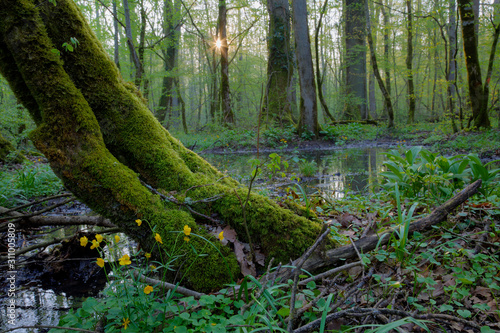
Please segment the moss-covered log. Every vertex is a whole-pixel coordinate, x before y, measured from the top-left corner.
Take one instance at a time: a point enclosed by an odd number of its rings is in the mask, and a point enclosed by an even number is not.
[[[197,233],[209,238],[186,207],[163,200],[143,183],[175,198],[176,202],[191,202],[216,196],[222,197],[210,203],[200,202],[191,208],[207,215],[214,215],[234,228],[240,237],[245,240],[244,223],[240,199],[245,197],[246,191],[234,180],[225,176],[170,135],[153,116],[134,86],[124,81],[117,68],[93,34],[77,6],[70,0],[59,0],[56,5],[46,1],[20,0],[0,0],[0,72],[5,76],[16,95],[28,109],[39,127],[32,133],[32,141],[47,157],[54,171],[63,181],[66,187],[97,212],[110,219],[125,232],[138,240],[144,249],[151,250],[156,245],[152,230],[162,236],[164,248],[172,247],[184,225],[188,225]],[[253,243],[259,243],[267,255],[284,262],[299,256],[314,240],[320,229],[320,225],[281,208],[267,198],[252,194],[246,210],[246,216]],[[189,272],[180,270],[192,287],[201,290],[217,288],[230,279],[226,266],[217,252],[192,236],[190,243],[209,252],[209,256],[181,267],[190,267]],[[238,273],[237,261],[227,248],[214,241],[226,257],[233,275]],[[60,48],[72,37],[80,41],[73,53]],[[138,218],[147,221],[150,227],[138,226],[134,221]],[[187,260],[195,260],[195,255],[187,250],[183,258]]]

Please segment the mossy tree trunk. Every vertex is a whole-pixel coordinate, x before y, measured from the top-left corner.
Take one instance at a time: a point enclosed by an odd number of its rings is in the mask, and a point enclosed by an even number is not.
[[[152,231],[161,235],[164,247],[171,247],[184,225],[189,225],[197,233],[209,238],[226,256],[233,276],[239,271],[234,255],[198,226],[197,222],[212,223],[192,214],[188,207],[207,216],[215,216],[235,229],[241,239],[245,240],[244,223],[240,200],[247,192],[234,180],[222,174],[171,136],[152,115],[135,87],[122,79],[114,63],[97,40],[74,2],[70,0],[58,0],[56,5],[46,1],[20,0],[0,0],[0,73],[6,78],[17,97],[29,111],[38,126],[32,133],[31,138],[36,147],[45,154],[53,170],[62,180],[67,188],[95,211],[110,219],[129,235],[138,240],[146,251],[153,249],[156,244]],[[313,241],[322,226],[281,208],[267,198],[252,194],[245,213],[253,243],[260,243],[265,254],[283,262],[299,256]],[[230,280],[225,264],[217,252],[208,246],[208,256],[194,262],[189,272],[185,271],[189,264],[182,265],[181,272],[192,287],[201,290],[217,288]],[[55,52],[70,36],[78,39],[81,44],[72,52]],[[192,236],[190,243],[201,249],[206,244]],[[150,187],[157,189],[172,199],[163,201]],[[195,260],[195,255],[187,250],[183,260]],[[139,227],[134,221],[138,218],[148,222]],[[217,201],[202,200],[219,196]],[[186,205],[173,204],[183,201]]]
[[[407,56],[406,60],[407,74],[408,110],[408,124],[411,124],[415,122],[415,113],[416,101],[414,89],[413,68],[413,24],[412,1],[408,0],[406,1],[407,13]]]
[[[290,10],[288,0],[267,0],[267,10],[269,15],[268,38],[268,56],[267,73],[268,79],[263,106],[265,115],[264,122],[271,125],[275,122],[280,126],[284,126],[293,124],[291,110],[291,106],[288,100],[288,89],[293,73],[292,51],[290,47]]]

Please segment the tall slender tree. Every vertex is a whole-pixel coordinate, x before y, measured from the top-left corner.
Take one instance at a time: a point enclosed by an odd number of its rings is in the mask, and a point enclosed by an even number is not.
[[[483,86],[477,44],[478,46],[475,30],[475,17],[473,8],[470,2],[466,0],[458,0],[459,8],[459,12],[461,20],[463,44],[468,80],[469,95],[472,111],[472,116],[469,121],[469,126],[473,122],[474,126],[478,128],[482,127],[487,128],[491,127],[488,115],[488,91],[485,91],[485,86]],[[494,58],[494,51],[490,60],[491,65]],[[496,41],[492,46],[496,46]],[[498,41],[498,34],[496,39]]]
[[[313,68],[311,48],[308,24],[306,0],[293,0],[293,7],[294,32],[295,40],[295,50],[299,75],[300,91],[300,115],[298,128],[299,135],[305,132],[311,133],[315,138],[319,136],[319,128],[317,109],[316,87]]]
[[[290,44],[291,29],[290,26],[290,6],[288,0],[267,0],[267,10],[269,15],[268,36],[268,45],[267,82],[263,107],[265,112],[263,120],[269,123],[275,122],[280,125],[289,125],[293,123],[290,104],[288,100],[288,88],[293,74],[292,51]]]
[[[344,13],[346,53],[345,61],[346,61],[345,81],[346,97],[344,115],[347,118],[361,117],[361,119],[367,119],[368,115],[367,110],[367,87],[366,80],[367,76],[366,67],[366,27],[364,7],[364,0],[345,0]]]
[[[227,39],[227,11],[226,0],[219,0],[219,5],[218,28],[219,34],[218,41],[220,44],[220,60],[221,72],[220,91],[220,95],[222,110],[222,115],[221,120],[223,124],[233,124],[235,121],[231,105],[231,100],[229,78],[228,44]]]
[[[410,124],[415,122],[415,113],[416,99],[414,86],[413,69],[413,21],[412,0],[406,0],[407,18],[407,55],[406,59],[407,77],[407,89],[408,111],[408,123]]]

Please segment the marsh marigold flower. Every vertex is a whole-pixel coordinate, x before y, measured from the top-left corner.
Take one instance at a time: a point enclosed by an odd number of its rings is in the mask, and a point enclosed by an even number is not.
[[[119,264],[122,265],[130,265],[131,263],[130,258],[128,254],[126,254],[122,256],[119,260]]]
[[[100,258],[97,258],[96,262],[98,266],[102,268],[103,266],[104,268],[105,263],[104,259]]]
[[[129,318],[123,318],[123,320],[122,327],[123,325],[125,330],[127,329],[129,324],[130,324],[130,322]]]
[[[137,219],[136,219],[135,221],[139,227],[140,225],[141,227],[142,221],[143,220]]]
[[[161,236],[157,233],[155,235],[155,240],[161,244],[163,244]]]
[[[119,235],[115,235],[114,238],[116,243],[117,243],[121,240],[120,239]]]
[[[96,234],[95,238],[97,241],[99,243],[103,241],[103,236],[99,234]]]
[[[82,247],[86,247],[86,246],[88,242],[88,238],[85,236],[84,236],[80,238],[80,244]]]
[[[91,245],[90,249],[94,249],[98,247],[99,247],[99,242],[96,240],[92,240],[92,247]]]
[[[222,231],[218,234],[218,238],[222,241],[224,238],[223,231]]]
[[[148,285],[143,289],[145,290],[143,290],[145,294],[149,294],[153,291],[153,287],[149,285]]]
[[[189,236],[191,232],[191,228],[187,225],[185,225],[184,227],[184,231],[183,229],[185,235],[188,236]]]
[[[151,256],[151,253],[147,253],[146,251],[145,256],[148,260]]]

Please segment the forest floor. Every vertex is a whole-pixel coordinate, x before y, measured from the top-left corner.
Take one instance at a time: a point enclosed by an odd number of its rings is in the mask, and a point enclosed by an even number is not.
[[[331,225],[330,236],[344,246],[395,227],[399,237],[391,237],[388,243],[330,267],[337,270],[323,277],[316,272],[305,272],[300,281],[309,278],[309,282],[296,285],[290,280],[280,284],[273,284],[273,280],[239,280],[248,288],[246,298],[240,295],[235,298],[222,292],[205,295],[202,302],[189,297],[167,299],[158,292],[145,299],[142,290],[145,286],[136,280],[129,288],[138,288],[137,296],[110,295],[107,303],[101,302],[99,307],[91,297],[80,314],[63,320],[60,325],[93,330],[98,323],[96,318],[108,317],[108,329],[115,330],[121,328],[123,319],[112,316],[124,308],[124,301],[135,304],[136,317],[151,322],[161,307],[153,308],[158,302],[162,304],[167,321],[162,323],[166,331],[174,331],[174,327],[183,327],[182,332],[244,332],[243,328],[276,331],[285,329],[290,318],[291,290],[296,293],[294,326],[289,332],[367,332],[373,328],[385,333],[396,326],[403,332],[500,332],[500,178],[498,173],[483,184],[482,191],[454,209],[443,222],[406,236],[404,226],[425,216],[472,181],[474,172],[494,172],[481,169],[482,163],[462,171],[454,182],[450,182],[441,167],[451,160],[444,157],[431,163],[429,170],[436,170],[420,176],[431,177],[429,182],[416,185],[422,187],[417,194],[410,191],[415,185],[410,181],[418,179],[411,166],[419,162],[397,165],[410,178],[400,182],[401,187],[396,191],[389,181],[396,171],[378,193],[350,195],[338,200],[317,195],[305,196],[295,187],[276,199],[280,205],[287,206],[290,202],[308,207],[317,218]],[[476,153],[484,160],[500,159],[500,133],[498,129],[482,132],[463,132],[459,134],[444,134],[429,130],[396,130],[392,133],[367,127],[345,126],[340,134],[326,131],[321,140],[303,140],[290,131],[273,131],[262,136],[261,152],[304,150],[323,150],[370,147],[395,147],[407,155],[410,147],[421,146],[448,155]],[[3,166],[0,181],[0,206],[27,206],[16,210],[18,214],[33,215],[73,215],[86,207],[75,200],[64,204],[65,197],[52,200],[55,211],[46,212],[47,204],[36,203],[37,199],[59,193],[64,190],[42,157],[32,157],[30,165]],[[244,152],[255,152],[255,134],[250,131],[227,131],[216,134],[200,133],[181,139],[188,145],[196,142],[194,151],[226,154]],[[17,228],[27,245],[37,245],[34,236],[56,232],[61,227],[31,226],[27,223]],[[130,323],[129,331],[148,332],[144,328],[138,329],[138,323]],[[64,244],[80,242],[78,234],[66,240]],[[98,227],[91,227],[89,236],[104,231]],[[95,260],[81,267],[94,271]],[[34,261],[36,253],[31,252],[23,258]],[[139,255],[131,260],[139,267],[142,261]],[[58,262],[52,251],[48,256],[53,264]],[[111,247],[113,237],[112,233],[107,235]],[[204,321],[207,309],[211,315]]]

